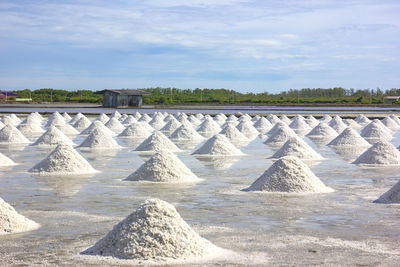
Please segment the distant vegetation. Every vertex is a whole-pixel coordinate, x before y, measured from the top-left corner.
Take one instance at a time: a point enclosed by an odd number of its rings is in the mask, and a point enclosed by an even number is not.
[[[400,89],[392,89],[384,91],[380,89],[371,89],[360,90],[340,88],[330,88],[326,89],[320,88],[314,89],[306,88],[299,90],[295,90],[291,89],[280,93],[272,94],[267,92],[259,93],[240,93],[233,90],[223,89],[194,89],[162,88],[159,87],[155,88],[138,88],[153,93],[150,95],[145,95],[143,100],[144,104],[225,104],[380,104],[384,103],[383,97],[388,96],[396,96],[400,95]],[[60,102],[80,102],[101,103],[102,99],[102,95],[96,94],[90,90],[83,90],[71,91],[51,89],[45,89],[33,90],[26,89],[22,90],[12,91],[18,94],[23,98],[32,98],[33,101]]]

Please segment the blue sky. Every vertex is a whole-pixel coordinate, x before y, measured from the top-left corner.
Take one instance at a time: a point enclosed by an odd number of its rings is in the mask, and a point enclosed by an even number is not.
[[[44,1],[13,1],[1,0],[0,8],[0,89],[42,88],[81,89],[164,87],[193,88],[227,88],[245,92],[277,92],[288,89],[342,86],[348,88],[400,88],[400,1],[336,0],[329,1],[305,0],[272,1],[242,0],[190,0],[102,1],[89,0],[79,1]]]

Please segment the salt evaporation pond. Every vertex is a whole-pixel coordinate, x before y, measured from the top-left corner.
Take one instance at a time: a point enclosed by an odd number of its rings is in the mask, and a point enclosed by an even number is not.
[[[0,236],[0,253],[1,265],[45,265],[62,266],[119,265],[136,263],[120,259],[108,260],[99,257],[79,255],[82,251],[92,246],[116,224],[134,211],[147,199],[156,197],[174,205],[179,213],[196,232],[217,246],[235,252],[214,259],[187,263],[191,266],[235,264],[252,265],[367,265],[396,266],[400,260],[400,226],[399,221],[400,205],[376,204],[372,203],[400,180],[400,167],[395,166],[375,168],[359,167],[344,159],[331,148],[324,145],[317,145],[305,137],[304,140],[327,160],[309,166],[315,175],[336,192],[315,195],[299,194],[244,192],[240,190],[246,188],[276,161],[270,158],[279,148],[267,145],[258,137],[246,146],[240,148],[245,155],[237,157],[217,157],[205,160],[189,154],[206,141],[188,149],[185,145],[180,147],[184,152],[175,153],[185,165],[203,181],[193,184],[132,183],[123,180],[152,156],[132,151],[142,142],[115,137],[122,149],[97,153],[85,151],[80,152],[99,173],[91,175],[63,176],[52,177],[32,175],[26,171],[47,156],[51,149],[25,146],[0,145],[0,152],[14,160],[18,165],[0,168],[0,197],[15,208],[19,213],[41,225],[39,229],[29,232]],[[400,130],[393,135],[391,142],[397,148],[400,144]],[[80,144],[87,136],[73,137],[74,144]],[[181,262],[174,261],[174,265],[181,266]],[[96,117],[88,117],[92,122]]]

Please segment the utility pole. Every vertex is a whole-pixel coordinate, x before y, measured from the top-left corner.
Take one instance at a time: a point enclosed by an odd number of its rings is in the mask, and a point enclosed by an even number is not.
[[[299,90],[297,90],[297,104],[299,104]]]

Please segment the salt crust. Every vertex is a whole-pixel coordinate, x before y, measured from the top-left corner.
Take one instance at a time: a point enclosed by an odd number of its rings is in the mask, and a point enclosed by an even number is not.
[[[10,166],[17,165],[14,161],[9,158],[2,153],[0,151],[0,165],[1,167],[6,166]]]
[[[217,134],[205,142],[202,146],[192,153],[192,155],[196,155],[219,156],[230,156],[245,155],[227,139],[227,137],[221,134]]]
[[[118,134],[122,132],[125,128],[125,127],[117,118],[113,117],[104,125],[107,127],[111,130]]]
[[[247,120],[242,120],[236,127],[240,132],[244,134],[247,138],[252,139],[253,139],[259,135],[259,131],[252,125],[251,121]]]
[[[167,151],[160,151],[155,154],[147,161],[142,165],[134,172],[128,176],[125,180],[134,181],[148,181],[155,182],[178,183],[185,183],[196,182],[200,180],[178,157],[171,152]]]
[[[344,130],[334,139],[329,143],[328,142],[328,146],[347,147],[368,147],[371,145],[353,129],[348,127]]]
[[[307,165],[303,163],[299,158],[288,156],[279,159],[269,168],[249,187],[242,191],[257,191],[278,192],[301,193],[326,193],[335,191],[332,188],[325,186],[323,182],[317,177],[314,174]]]
[[[205,137],[210,137],[220,132],[221,130],[220,126],[211,118],[209,117],[207,117],[202,123],[196,131]]]
[[[95,120],[90,126],[81,132],[81,135],[88,135],[93,131],[96,129],[103,129],[101,130],[105,131],[112,136],[115,136],[116,134],[115,132],[111,130],[107,127],[100,121],[99,120]]]
[[[338,134],[335,130],[330,127],[327,123],[321,122],[306,135],[309,137],[319,137],[324,138],[322,137],[331,138],[336,137]]]
[[[264,144],[269,144],[275,146],[279,146],[284,144],[290,137],[294,137],[298,135],[290,128],[284,123],[283,123],[273,131],[273,134],[264,141]],[[272,131],[271,129],[270,133]]]
[[[7,125],[1,129],[0,132],[0,143],[5,144],[26,144],[31,142],[14,126],[12,125]]]
[[[138,122],[130,125],[122,132],[117,136],[120,137],[139,138],[148,138],[151,134],[151,132],[141,125],[145,124],[148,125],[147,123],[143,122]]]
[[[376,200],[375,199],[374,203],[391,204],[400,204],[400,181],[399,181],[391,188]]]
[[[163,150],[168,150],[174,152],[180,152],[181,150],[171,141],[162,133],[158,131],[156,131],[141,143],[135,150],[136,151],[157,152]]]
[[[44,159],[37,164],[28,171],[42,175],[69,175],[90,174],[98,172],[91,166],[89,162],[85,159],[75,150],[69,145],[60,144]]]
[[[384,141],[378,141],[371,147],[358,157],[352,164],[371,165],[400,165],[400,151],[395,148],[391,143]]]
[[[235,127],[232,125],[228,125],[222,129],[220,133],[221,134],[225,136],[234,144],[239,144],[248,143],[250,140],[241,132]]]
[[[181,217],[174,207],[170,204],[164,201],[157,199],[149,199],[139,206],[139,208],[115,226],[109,233],[97,242],[94,246],[87,249],[81,254],[94,255],[111,256],[116,258],[125,259],[155,260],[160,261],[171,259],[184,259],[196,257],[204,257],[218,249],[215,245],[198,235]]]
[[[303,160],[323,160],[324,158],[299,137],[290,137],[286,143],[276,152],[270,157],[273,158],[281,158],[287,156],[293,156],[299,158]]]
[[[121,147],[112,136],[105,131],[100,128],[96,128],[98,129],[94,129],[91,133],[79,146],[80,149],[88,149],[92,150],[103,149],[120,149]]]
[[[34,230],[40,227],[40,225],[18,213],[15,209],[1,198],[0,199],[0,235],[24,232]]]
[[[54,126],[52,127],[51,127],[33,143],[32,146],[53,146],[61,144],[72,145],[70,146],[74,145],[73,141],[69,138],[56,127]]]
[[[170,139],[176,141],[191,141],[195,142],[204,140],[205,138],[194,130],[192,127],[186,125],[182,125],[177,129],[170,135]]]

